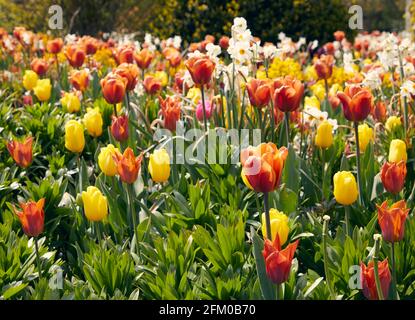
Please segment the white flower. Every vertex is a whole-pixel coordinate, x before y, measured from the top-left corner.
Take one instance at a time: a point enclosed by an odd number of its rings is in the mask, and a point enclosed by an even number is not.
[[[415,95],[415,83],[410,80],[406,80],[403,84],[400,89],[400,93],[402,97],[411,98],[412,95]]]
[[[286,37],[285,33],[284,32],[280,32],[278,35],[278,39],[281,41],[283,41]]]
[[[312,43],[311,48],[311,50],[313,50],[317,48],[319,43],[318,40],[314,40]]]
[[[228,49],[228,53],[229,53],[232,59],[238,61],[238,64],[242,64],[248,61],[252,58],[252,53],[249,42],[240,42],[232,43],[232,47],[230,41],[230,45]]]
[[[382,70],[380,68],[376,68],[369,71],[369,72],[365,74],[365,78],[363,82],[363,85],[368,87],[372,89],[378,89],[381,85],[381,81],[380,74]]]
[[[182,40],[180,36],[176,35],[175,37],[174,35],[173,41],[173,45],[176,49],[180,49]]]
[[[306,38],[304,37],[300,37],[299,40],[296,45],[298,51],[299,48],[300,50],[300,47],[306,44]]]
[[[247,22],[245,18],[241,17],[235,17],[234,20],[233,24],[232,29],[233,32],[238,33],[245,31],[247,28]]]
[[[236,41],[244,42],[248,42],[252,40],[252,37],[251,32],[248,28],[247,30],[245,30],[236,34],[234,38],[235,38]]]
[[[144,87],[142,83],[138,83],[135,88],[134,91],[138,98],[139,97],[140,97],[144,95],[145,91]]]
[[[266,44],[263,48],[263,51],[265,59],[270,59],[274,58],[277,53],[277,47],[275,45],[271,44],[267,45]]]
[[[144,42],[147,44],[151,44],[152,42],[152,35],[148,33],[146,33],[144,38]]]
[[[207,54],[210,59],[217,64],[219,60],[217,57],[221,54],[221,50],[220,46],[216,45],[215,45],[212,43],[208,43],[206,46],[206,48]]]
[[[200,57],[204,55],[198,50],[193,51],[195,52],[189,52],[188,55],[188,59],[196,57]]]
[[[189,87],[193,87],[194,85],[194,83],[192,79],[191,75],[187,69],[186,69],[183,76],[183,83]]]
[[[74,44],[76,42],[77,38],[78,37],[74,34],[69,34],[65,36],[65,43],[68,44]]]

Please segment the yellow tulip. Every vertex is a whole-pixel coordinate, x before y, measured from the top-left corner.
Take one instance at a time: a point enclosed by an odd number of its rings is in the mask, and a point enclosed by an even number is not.
[[[98,157],[98,163],[101,170],[106,176],[115,176],[117,173],[117,166],[113,158],[113,157],[116,152],[119,152],[118,148],[115,148],[114,145],[110,144],[105,147],[101,148],[100,153]]]
[[[190,88],[188,92],[186,97],[190,100],[196,105],[201,98],[201,90],[199,88],[195,87],[191,88]]]
[[[148,169],[151,176],[154,182],[158,182],[158,183],[167,181],[170,175],[170,159],[169,155],[165,149],[158,149],[153,152],[150,156]]]
[[[332,134],[333,126],[326,120],[324,120],[318,127],[317,129],[317,133],[315,137],[315,142],[316,146],[323,148],[327,148],[331,146],[333,143],[333,132]]]
[[[270,213],[270,219],[271,229],[272,241],[276,240],[275,239],[277,234],[278,234],[281,246],[287,241],[289,231],[288,216],[281,212],[277,210],[272,208],[269,213]],[[262,232],[265,240],[267,238],[266,225],[265,215],[263,212],[262,217]]]
[[[403,160],[403,161],[407,162],[407,148],[405,142],[399,139],[393,139],[390,144],[388,161],[390,162],[397,163]]]
[[[355,178],[351,172],[345,171],[340,171],[335,174],[333,178],[334,186],[334,195],[337,202],[344,205],[349,205],[355,202],[358,196],[358,192],[357,185]]]
[[[98,107],[94,108],[89,108],[87,109],[87,113],[84,115],[83,122],[87,130],[87,131],[91,136],[96,137],[100,136],[102,133],[103,121],[102,116],[100,112]]]
[[[43,102],[49,100],[49,99],[51,95],[52,85],[51,87],[50,79],[41,79],[39,80],[38,80],[35,87],[33,88],[34,92],[34,93],[38,99],[39,100]]]
[[[312,97],[306,96],[305,99],[304,103],[305,107],[313,107],[318,109],[319,111],[320,109],[320,103],[319,99],[315,96],[310,96]]]
[[[26,90],[32,90],[36,85],[38,80],[38,76],[35,71],[30,70],[26,70],[24,75],[23,78],[23,85]]]
[[[84,130],[83,126],[80,122],[73,120],[69,120],[65,126],[65,147],[72,152],[76,153],[80,153],[82,152],[85,145]]]
[[[67,109],[70,113],[78,112],[80,109],[81,104],[79,99],[77,95],[75,93],[71,92],[66,92],[62,98],[61,97],[60,101],[63,107]]]
[[[163,88],[164,87],[168,84],[168,76],[166,72],[164,71],[156,71],[154,75],[154,77],[160,80],[162,84]]]
[[[385,126],[386,130],[390,132],[394,130],[394,129],[399,127],[402,126],[402,123],[400,118],[396,116],[390,116],[387,120],[385,124]]]
[[[86,193],[84,190],[82,193],[82,199],[86,218],[91,221],[100,221],[107,217],[108,211],[108,207],[107,198],[103,195],[99,189],[93,186],[88,186]]]
[[[311,86],[311,89],[314,95],[321,101],[323,101],[325,98],[325,89],[324,85],[319,82]]]
[[[358,126],[359,144],[360,149],[364,152],[369,142],[374,140],[373,131],[372,127],[371,129],[366,123]]]

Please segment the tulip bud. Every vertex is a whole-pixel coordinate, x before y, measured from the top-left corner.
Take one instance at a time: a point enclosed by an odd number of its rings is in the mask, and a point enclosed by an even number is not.
[[[62,105],[67,111],[71,113],[78,112],[80,109],[81,103],[77,95],[73,92],[65,92],[63,96],[60,100],[60,101]]]
[[[273,97],[274,105],[283,112],[290,112],[295,111],[299,108],[304,91],[304,85],[298,80],[290,76],[285,76],[287,77],[278,79],[274,83],[274,87],[275,89]]]
[[[345,171],[340,171],[335,174],[333,178],[334,184],[334,195],[337,202],[343,205],[350,205],[355,202],[358,196],[358,192],[357,185],[355,178],[351,172]]]
[[[395,116],[392,116],[388,118],[385,124],[385,127],[387,131],[392,132],[397,128],[401,127],[402,125],[401,119],[399,117]]]
[[[373,133],[373,129],[371,128],[365,123],[358,126],[359,144],[360,149],[364,152],[369,142],[374,140]]]
[[[330,147],[333,143],[333,132],[332,134],[333,126],[326,120],[321,123],[320,124],[317,129],[317,133],[315,137],[315,145],[321,148],[326,148]]]
[[[113,116],[112,117],[111,132],[113,136],[117,141],[121,142],[127,140],[129,135],[129,128],[128,119],[127,115],[122,115],[117,117]]]
[[[76,153],[81,153],[83,150],[85,145],[84,130],[83,126],[80,122],[73,120],[69,120],[65,126],[65,147],[70,151]]]
[[[187,61],[185,65],[189,72],[191,76],[194,83],[199,86],[206,85],[211,81],[212,75],[215,68],[215,63],[210,60],[207,56],[196,56],[191,58]]]
[[[112,144],[108,144],[107,147],[103,147],[100,149],[100,153],[98,156],[98,163],[101,170],[106,176],[115,176],[117,173],[117,167],[116,163],[114,159],[116,152],[119,152],[119,149],[114,147]]]
[[[96,137],[100,136],[102,133],[103,120],[100,112],[98,107],[94,108],[87,108],[87,113],[84,115],[83,122],[87,130],[87,131],[91,136]]]
[[[153,152],[150,156],[148,169],[153,181],[159,183],[167,181],[170,175],[170,159],[169,155],[165,149],[158,149]]]
[[[32,90],[36,85],[38,80],[38,76],[37,73],[31,70],[26,70],[24,75],[23,78],[23,85],[26,90]]]
[[[222,36],[219,41],[220,48],[221,47],[223,50],[227,50],[229,46],[229,39],[230,41],[229,37],[226,36]]]
[[[75,89],[84,92],[87,88],[89,84],[89,79],[90,75],[88,71],[85,69],[81,70],[76,70],[71,73],[70,78],[70,82]]]
[[[407,153],[406,149],[407,149],[405,142],[399,139],[393,139],[390,144],[388,161],[391,162],[397,163],[403,160],[405,163],[407,160]]]
[[[202,101],[200,100],[197,105],[196,110],[196,117],[198,120],[199,121],[203,121],[204,118],[203,107]],[[205,107],[206,117],[208,120],[212,116],[213,110],[213,104],[209,101],[205,101]]]
[[[82,66],[84,62],[86,56],[85,51],[83,48],[77,45],[71,45],[67,47],[66,46],[65,55],[66,57],[71,66],[75,68],[78,68]]]
[[[153,58],[153,54],[147,49],[142,49],[142,50],[134,55],[134,58],[136,62],[140,69],[144,70],[148,68]]]
[[[138,75],[139,71],[136,65],[134,64],[123,63],[116,68],[114,72],[115,73],[124,78],[127,80],[126,85],[126,91],[130,91],[134,89],[138,81]]]
[[[48,65],[47,63],[44,59],[36,58],[31,62],[31,69],[38,75],[40,76],[45,75],[48,69]]]
[[[261,108],[265,106],[269,103],[271,96],[271,88],[268,82],[263,80],[252,79],[246,86],[251,105],[255,107]]]
[[[30,237],[36,237],[42,233],[44,228],[44,207],[45,199],[43,198],[36,202],[32,201],[25,203],[20,203],[20,208],[21,206],[22,211],[18,211],[14,209],[15,214],[17,215],[22,225],[23,230],[26,235]]]
[[[162,84],[160,80],[152,76],[146,76],[143,82],[143,85],[146,92],[147,93],[151,95],[155,95],[156,94],[161,90],[162,86]]]
[[[93,186],[88,186],[86,193],[84,190],[82,193],[82,198],[84,209],[85,215],[89,221],[100,221],[107,217],[108,211],[108,207],[107,198],[103,195],[99,189]]]
[[[319,79],[327,79],[331,78],[334,61],[334,59],[332,55],[323,55],[314,63],[314,67]]]
[[[36,85],[33,89],[35,94],[39,101],[46,101],[50,99],[52,87],[50,81],[50,79],[41,79],[39,80],[38,80]]]
[[[163,127],[173,132],[176,130],[176,123],[180,120],[181,108],[180,96],[167,96],[166,99],[159,97],[160,105],[161,109],[160,112],[163,117]]]
[[[384,240],[391,243],[400,241],[404,238],[405,222],[407,217],[410,209],[406,208],[406,204],[404,200],[400,200],[388,208],[387,201],[384,201],[381,205],[377,205],[378,213],[378,220],[382,233]]]
[[[110,104],[115,104],[119,103],[123,101],[126,89],[127,83],[127,79],[118,75],[114,73],[110,73],[104,78],[100,82],[102,90],[103,95],[106,101]]]
[[[276,236],[278,235],[281,245],[283,245],[287,240],[289,232],[288,216],[283,213],[278,211],[277,209],[271,208],[269,212],[270,216],[271,231],[272,237],[271,241],[275,241]],[[262,215],[262,233],[265,239],[267,239],[266,227],[265,212]]]
[[[58,54],[61,50],[63,46],[63,42],[62,38],[55,38],[57,39],[49,40],[47,43],[47,51],[52,54]]]
[[[367,268],[364,263],[361,263],[361,270],[360,274],[363,293],[366,298],[370,300],[378,300],[379,298],[377,292],[376,284],[375,280],[374,261],[370,261]],[[389,268],[387,258],[383,261],[378,263],[378,271],[382,292],[384,297],[388,297],[389,289],[391,281],[391,274]]]
[[[33,99],[31,95],[24,95],[23,98],[23,105],[26,106],[31,105],[29,106],[33,105]]]
[[[407,172],[406,164],[405,161],[401,161],[398,163],[393,163],[385,162],[381,170],[381,180],[384,187],[387,191],[393,194],[397,194],[403,189]]]
[[[33,154],[32,146],[33,142],[33,137],[27,137],[23,143],[15,140],[11,141],[7,143],[7,148],[14,161],[21,167],[23,168],[27,168],[32,162]]]
[[[128,147],[123,154],[116,152],[114,156],[114,159],[117,165],[117,170],[120,177],[122,181],[128,184],[132,184],[136,181],[141,167],[142,155],[135,157],[132,149]]]
[[[344,92],[338,92],[337,95],[341,102],[345,118],[351,121],[356,121],[356,122],[365,120],[367,116],[368,116],[372,109],[373,99],[372,93],[367,88],[363,88],[358,85],[350,85],[352,86],[347,86]]]

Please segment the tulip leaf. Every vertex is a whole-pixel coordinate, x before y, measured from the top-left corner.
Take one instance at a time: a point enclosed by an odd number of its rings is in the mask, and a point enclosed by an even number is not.
[[[286,158],[283,174],[283,181],[286,185],[286,187],[287,187],[296,193],[298,193],[300,185],[299,162],[296,155],[295,151],[292,145],[290,145],[289,148],[287,159]]]
[[[373,185],[372,189],[371,196],[370,200],[372,201],[377,198],[382,194],[384,193],[384,188],[381,180],[381,176],[379,172],[374,178]]]
[[[278,209],[288,214],[292,212],[295,212],[298,204],[298,194],[288,188],[283,188],[279,193],[279,200],[277,206]]]

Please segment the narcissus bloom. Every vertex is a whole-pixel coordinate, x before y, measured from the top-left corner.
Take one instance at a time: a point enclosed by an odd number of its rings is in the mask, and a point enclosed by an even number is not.
[[[293,243],[289,244],[285,249],[281,250],[281,246],[280,241],[278,235],[277,235],[273,244],[270,240],[266,239],[263,252],[262,252],[265,260],[266,270],[267,275],[274,284],[281,284],[288,280],[289,275],[292,263],[293,257],[299,242],[299,239]]]
[[[283,213],[278,211],[277,209],[271,208],[269,212],[270,216],[271,230],[272,237],[271,241],[275,241],[277,234],[280,240],[280,244],[283,245],[287,240],[289,232],[288,216]],[[265,239],[267,239],[265,213],[263,213],[261,218],[262,224],[262,233]]]
[[[122,115],[117,117],[116,116],[112,116],[111,132],[113,136],[117,141],[121,142],[127,140],[129,135],[129,131],[128,116],[126,115]]]
[[[256,147],[251,146],[246,149],[242,150],[241,155],[242,172],[241,173],[244,183],[250,188],[258,192],[269,192],[275,190],[279,185],[285,161],[288,155],[288,149],[284,147],[278,148],[272,143],[262,143]]]
[[[330,147],[333,143],[333,131],[332,133],[333,128],[332,124],[330,124],[327,120],[323,120],[325,121],[321,122],[317,129],[317,133],[315,137],[315,145],[321,148],[326,148]]]
[[[23,78],[23,85],[26,90],[32,90],[36,85],[38,80],[38,76],[37,73],[31,70],[26,70],[24,75]]]
[[[173,132],[176,130],[176,123],[180,120],[181,108],[181,101],[179,96],[167,96],[165,100],[159,95],[160,107],[160,113],[163,118],[163,127]]]
[[[83,125],[79,122],[75,120],[69,120],[65,126],[65,147],[70,151],[76,153],[80,153],[83,151],[85,144],[84,129]]]
[[[154,151],[150,156],[149,162],[148,169],[153,181],[159,183],[167,181],[170,175],[170,159],[169,155],[166,150],[163,148]]]
[[[268,105],[269,102],[271,97],[271,88],[269,82],[264,80],[251,79],[247,84],[246,87],[250,101],[251,105],[255,107],[261,108]]]
[[[71,46],[67,46],[65,51],[65,55],[68,61],[72,67],[77,68],[81,67],[83,65],[86,55],[85,50],[81,46],[75,45],[69,45]]]
[[[43,102],[49,100],[51,95],[52,86],[51,85],[50,79],[41,79],[37,81],[36,85],[33,89],[34,93],[38,99],[38,100]]]
[[[80,100],[78,96],[75,92],[65,92],[63,96],[60,100],[61,103],[64,108],[66,108],[67,111],[71,113],[78,112],[80,109],[81,104]]]
[[[147,94],[154,95],[156,94],[160,91],[162,87],[162,83],[161,80],[155,77],[147,75],[144,80],[143,83],[144,88]]]
[[[105,100],[110,104],[115,104],[119,103],[123,101],[126,89],[127,83],[127,79],[118,75],[114,73],[109,73],[105,78],[101,79],[100,83]]]
[[[193,81],[197,86],[201,86],[206,85],[211,81],[213,72],[215,68],[215,63],[206,56],[200,56],[198,57],[196,56],[191,58],[186,61],[185,65],[189,72],[191,76]]]
[[[369,143],[369,142],[374,140],[373,129],[369,127],[366,123],[365,123],[358,126],[359,144],[360,149],[363,153],[365,151],[367,146]]]
[[[406,164],[403,160],[397,163],[385,162],[381,170],[381,180],[384,187],[387,191],[393,194],[397,194],[403,189],[407,172]]]
[[[100,154],[98,156],[98,164],[102,172],[107,176],[115,176],[117,173],[117,167],[116,163],[114,159],[116,152],[119,152],[119,149],[114,147],[114,145],[110,144],[109,143],[106,147],[102,147],[100,150]]]
[[[334,61],[334,57],[331,55],[323,55],[314,63],[314,67],[316,72],[319,79],[328,79],[330,78],[332,74]]]
[[[377,205],[378,213],[378,221],[382,231],[382,235],[384,240],[388,242],[397,242],[402,240],[404,236],[405,225],[405,221],[410,210],[411,209],[406,208],[406,203],[404,200],[400,200],[389,207],[386,200],[381,205]]]
[[[117,67],[113,72],[124,78],[127,80],[126,89],[128,91],[130,91],[134,89],[137,84],[138,80],[138,76],[139,72],[138,67],[134,64],[123,63]]]
[[[377,292],[375,278],[374,266],[374,262],[370,261],[367,267],[362,261],[361,266],[361,271],[360,275],[362,288],[364,296],[370,300],[378,300],[379,298]],[[384,299],[388,297],[389,289],[391,281],[391,275],[388,264],[388,260],[386,258],[383,262],[378,261],[378,270],[379,278]]]
[[[153,55],[148,49],[144,48],[139,52],[134,54],[134,58],[136,62],[140,69],[144,70],[148,68],[153,58]]]
[[[48,69],[48,64],[44,59],[36,58],[32,60],[31,65],[31,69],[38,75],[40,76],[45,75]]]
[[[397,163],[401,161],[407,162],[407,149],[406,144],[403,140],[397,139],[395,139],[391,141],[389,151],[388,161],[391,162]]]
[[[86,191],[82,191],[82,199],[84,210],[85,215],[89,221],[100,221],[107,217],[108,211],[108,206],[107,199],[96,186],[89,186]]]
[[[87,112],[84,116],[83,121],[85,127],[86,127],[87,131],[91,136],[96,137],[100,136],[102,133],[103,119],[98,107],[94,108],[87,108]]]
[[[33,154],[32,146],[33,142],[33,137],[27,137],[24,142],[20,142],[15,140],[13,140],[7,143],[7,148],[14,161],[21,167],[25,168],[29,166],[32,162]]]
[[[402,123],[400,118],[396,116],[390,116],[386,121],[385,126],[386,130],[390,132],[394,130],[396,128],[398,128],[402,126]]]
[[[365,120],[371,111],[373,103],[373,98],[372,94],[369,89],[362,87],[358,85],[351,85],[347,86],[344,92],[338,92],[337,95],[341,102],[345,118],[351,121],[356,121],[356,122]]]
[[[350,205],[355,202],[358,196],[358,192],[357,185],[355,178],[351,172],[345,171],[340,171],[335,174],[333,178],[334,186],[334,195],[337,202],[343,205]]]
[[[56,38],[52,40],[49,40],[46,47],[48,52],[52,54],[57,54],[61,51],[63,46],[63,42],[62,38]]]
[[[44,228],[44,209],[45,199],[43,198],[36,202],[32,201],[25,203],[19,203],[22,211],[18,211],[14,209],[15,214],[17,215],[22,225],[23,230],[26,235],[30,237],[36,237],[42,233]]]
[[[291,112],[296,110],[299,108],[304,91],[304,85],[298,80],[290,76],[286,76],[286,77],[275,80],[274,85],[275,90],[273,96],[274,105],[283,112]]]
[[[70,82],[75,89],[84,92],[87,88],[88,87],[90,74],[89,74],[88,70],[84,69],[80,70],[75,70],[71,73],[70,78]]]
[[[114,156],[114,159],[117,165],[117,170],[120,177],[123,182],[130,184],[134,183],[136,181],[141,167],[142,155],[135,157],[132,148],[128,147],[123,154],[116,152]]]

